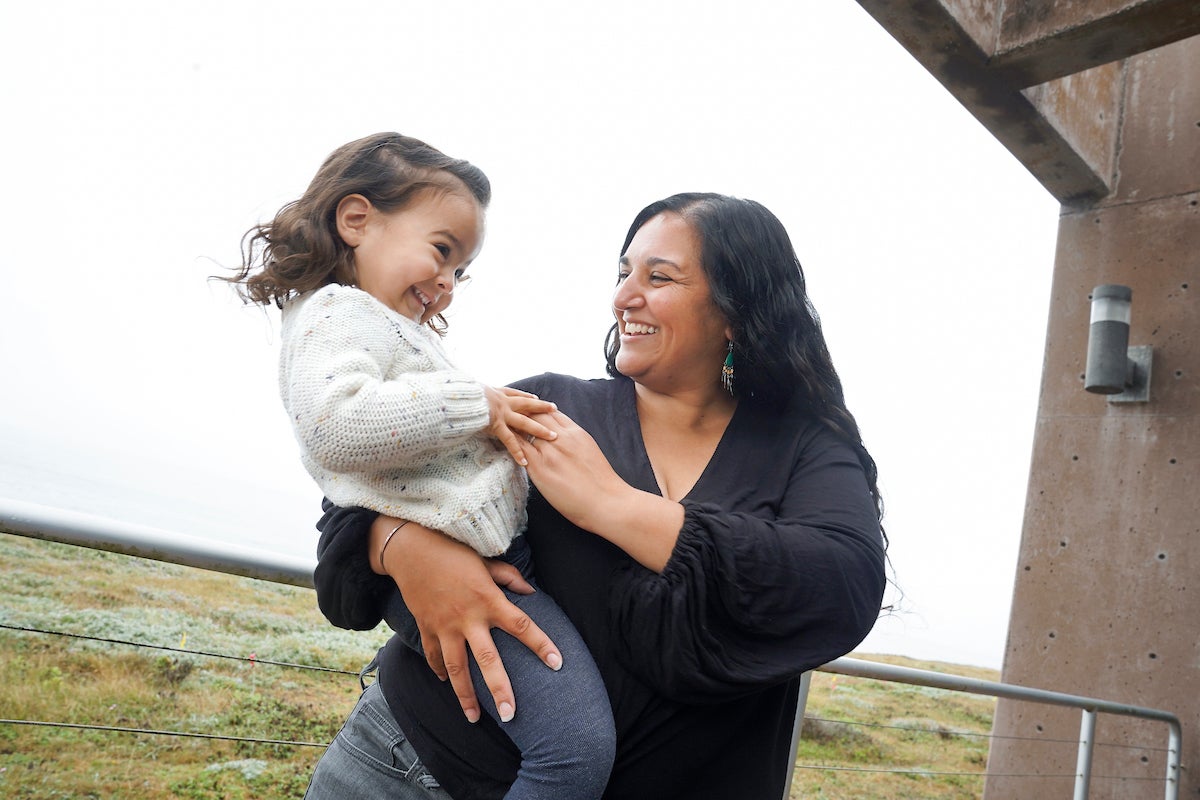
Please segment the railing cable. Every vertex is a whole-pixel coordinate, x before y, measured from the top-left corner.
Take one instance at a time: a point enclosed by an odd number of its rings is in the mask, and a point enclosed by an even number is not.
[[[0,628],[11,630],[72,638],[111,644],[117,644],[161,650],[172,652],[204,656],[252,663],[339,674],[357,676],[358,672],[326,667],[299,664],[252,657],[240,656],[145,643],[59,631],[13,625],[0,622]]]
[[[0,719],[0,724],[6,724],[89,730],[99,731],[195,738],[263,744],[315,747],[327,747],[329,743],[321,743],[265,739],[214,734],[120,727],[95,725],[90,724],[8,719]]]
[[[806,715],[804,719],[839,725],[897,730],[922,735],[950,736],[1027,741],[1050,744],[1064,744],[1077,745],[1079,740],[1048,737],[1019,736],[937,728],[922,728],[908,726],[832,719]],[[1139,745],[1097,741],[1094,746],[1154,752],[1170,752],[1170,748],[1148,745]]]
[[[1074,777],[1073,775],[1011,774],[998,775],[994,773],[980,772],[967,772],[937,771],[918,769],[876,768],[839,766],[815,764],[796,764],[794,769],[838,771],[845,772],[880,773],[906,775],[922,777],[961,776],[983,778],[991,776],[1000,777],[1040,778]]]
[[[794,769],[871,773],[880,773],[904,775],[919,777],[933,777],[952,776],[985,778],[989,777],[1046,779],[1057,778],[1076,778],[1076,773],[1013,773],[937,771],[920,769],[913,769],[856,767],[814,764],[804,764],[796,763]],[[1123,775],[1119,776],[1092,776],[1092,780],[1118,780],[1127,781],[1162,782],[1166,779],[1159,777]]]

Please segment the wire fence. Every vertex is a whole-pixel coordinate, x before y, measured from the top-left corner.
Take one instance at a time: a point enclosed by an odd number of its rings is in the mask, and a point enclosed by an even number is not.
[[[183,655],[240,662],[257,667],[276,667],[359,678],[357,672],[324,666],[303,664],[182,647],[171,646],[20,625],[0,622],[0,629],[27,634],[166,652]],[[42,720],[0,719],[0,724],[97,731],[109,733],[204,739],[262,744],[286,745],[324,748],[328,742],[271,739],[200,732],[179,731]],[[975,731],[938,729],[924,730],[903,726],[856,721],[838,720],[806,715],[805,722],[869,729],[894,730],[907,734],[942,739],[949,737],[995,738],[992,734]],[[795,768],[802,770],[900,774],[923,777],[957,776],[986,777],[986,771],[962,772],[927,769],[906,769],[895,767],[872,767],[797,763]],[[1057,740],[1074,746],[1074,740]],[[1021,775],[1008,777],[1031,777]]]
[[[27,634],[167,652],[184,655],[241,662],[257,667],[273,667],[357,678],[360,673],[332,667],[304,664],[144,642],[4,623],[0,622],[0,629]],[[258,744],[324,748],[329,743],[287,739],[275,739],[204,732],[168,730],[42,720],[0,719],[0,725],[27,726],[55,729],[74,729],[116,734],[190,738]],[[1009,739],[1035,741],[1039,744],[1078,745],[1077,740],[1067,739],[1003,736],[977,731],[939,728],[923,729],[910,726],[834,719],[806,714],[804,724],[817,723],[855,729],[896,730],[908,736],[924,736],[932,739],[971,738],[986,740]],[[986,770],[970,771],[941,770],[933,768],[906,768],[883,765],[867,766],[797,762],[793,768],[800,771],[903,775],[918,778],[963,777],[982,780],[990,776]],[[992,777],[1045,779],[1056,778],[1076,778],[1075,773],[991,773]],[[1096,746],[1135,750],[1169,750],[1146,745],[1134,745],[1111,742],[1096,742]],[[1132,780],[1161,780],[1121,774],[1117,776],[1093,776],[1093,779]]]
[[[257,667],[274,667],[358,678],[357,672],[326,666],[303,664],[182,647],[171,646],[4,623],[0,622],[0,629],[29,634],[174,653],[184,655],[241,662]],[[287,739],[275,739],[204,732],[184,731],[39,720],[9,719],[0,718],[0,725],[28,726],[55,729],[87,730],[112,734],[130,734],[165,737],[178,737],[259,744],[323,748],[329,743]],[[1057,778],[1076,778],[1075,773],[989,773],[985,770],[968,771],[942,770],[934,768],[908,768],[883,765],[867,766],[797,762],[793,769],[803,771],[903,775],[916,778],[962,777],[982,780],[989,777],[1046,779]],[[931,739],[970,738],[990,741],[996,739],[1016,739],[1044,744],[1078,745],[1075,739],[1003,736],[981,731],[939,728],[924,729],[907,725],[887,724],[804,715],[805,724],[817,723],[853,729],[896,731],[908,736],[927,737]],[[1165,752],[1167,748],[1111,742],[1096,742],[1096,747],[1108,747],[1133,751],[1154,750]],[[1129,775],[1093,776],[1096,780],[1162,780]]]
[[[805,724],[816,722],[856,729],[894,730],[910,735],[922,735],[932,738],[944,739],[955,738],[974,738],[986,740],[1011,740],[1035,742],[1039,745],[1058,745],[1074,747],[1079,743],[1074,739],[1001,735],[976,731],[943,729],[923,730],[905,726],[855,721],[829,719],[805,714]],[[797,763],[794,769],[801,770],[897,774],[921,777],[947,776],[984,778],[991,777],[1048,779],[1053,778],[1075,778],[1077,773],[1001,773],[983,770],[975,771],[949,771],[932,769],[876,766],[871,767],[825,764]],[[1096,741],[1095,746],[1135,752],[1168,752],[1168,748],[1153,747],[1148,745]],[[1124,774],[1120,775],[1093,775],[1092,780],[1118,780],[1141,781],[1163,783],[1165,778]]]
[[[1074,779],[1076,798],[1087,797],[1088,780],[1155,780],[1164,783],[1164,796],[1170,800],[1177,797],[1181,734],[1178,720],[1170,713],[1099,700],[848,658],[824,666],[821,674],[926,687],[949,693],[959,692],[1081,708],[1084,722],[1080,739],[1001,736],[978,730],[960,730],[831,718],[814,715],[798,716],[796,747],[804,741],[799,725],[841,726],[848,731],[892,732],[910,738],[977,740],[987,744],[996,739],[1035,741],[1040,745],[1079,746],[1077,769],[1072,773],[989,773],[985,767],[978,770],[952,768],[931,763],[917,767],[884,763],[829,763],[805,759],[803,751],[788,776],[789,790],[795,774],[826,773],[866,776],[888,774],[917,779],[953,778],[976,782],[980,789],[985,778]],[[16,519],[0,500],[0,530],[43,539],[59,541],[300,586],[310,585],[310,567],[294,561],[281,566],[268,556],[243,551],[222,570],[220,551],[198,551],[193,542],[185,545],[183,554],[171,552],[155,531],[87,520],[82,526],[76,516],[43,518],[39,510],[22,507]],[[215,650],[170,646],[130,639],[0,622],[0,628],[20,635],[59,638],[115,648],[144,649],[191,657],[224,660],[264,668],[300,670],[340,680],[353,677],[357,683],[359,673],[339,668],[240,655]],[[328,742],[237,735],[216,731],[163,730],[150,726],[103,725],[62,720],[0,719],[0,726],[80,730],[107,735],[186,738],[252,744],[323,748]],[[1169,732],[1167,747],[1094,741],[1094,717],[1097,712],[1139,717],[1167,723]],[[1096,747],[1166,753],[1167,776],[1155,779],[1134,775],[1090,776],[1091,751]],[[802,712],[807,702],[811,673],[806,678],[799,708]],[[115,535],[107,526],[119,527]]]

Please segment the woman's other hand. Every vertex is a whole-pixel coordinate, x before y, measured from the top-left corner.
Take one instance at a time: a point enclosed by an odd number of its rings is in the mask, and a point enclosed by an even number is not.
[[[591,435],[562,412],[556,411],[535,418],[548,430],[558,435],[551,440],[544,436],[529,445],[528,475],[545,499],[561,514],[577,526],[609,540],[647,568],[661,573],[673,550],[683,522],[683,507],[674,501],[632,487],[616,473]]]
[[[521,594],[533,591],[513,566],[481,558],[474,550],[440,533],[410,521],[394,534],[383,554],[379,552],[385,540],[402,520],[381,516],[371,525],[371,552],[382,557],[372,559],[373,568],[393,577],[417,623],[428,664],[441,680],[449,680],[468,720],[476,723],[481,713],[469,672],[467,647],[475,657],[503,720],[508,721],[517,709],[512,687],[492,637],[490,628],[497,627],[519,640],[553,670],[561,667],[561,655],[551,639],[522,611],[506,598],[497,583]]]
[[[489,433],[502,444],[517,464],[527,466],[527,455],[524,448],[530,443],[531,437],[551,440],[557,435],[544,425],[533,419],[533,415],[550,413],[557,409],[553,403],[539,399],[536,395],[512,388],[485,386],[485,395],[488,399],[490,415]]]
[[[528,469],[531,479],[545,498],[565,517],[579,527],[592,531],[607,500],[629,487],[614,471],[592,436],[562,412],[555,412],[536,416],[536,421],[555,436],[539,437],[544,441],[530,443],[531,459]]]

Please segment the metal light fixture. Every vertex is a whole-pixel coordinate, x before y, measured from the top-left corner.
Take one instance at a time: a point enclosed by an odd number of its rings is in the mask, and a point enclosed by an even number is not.
[[[1149,346],[1129,347],[1132,290],[1126,286],[1111,284],[1096,286],[1093,291],[1084,388],[1090,392],[1109,395],[1109,402],[1144,402],[1149,400],[1149,388],[1153,349]]]

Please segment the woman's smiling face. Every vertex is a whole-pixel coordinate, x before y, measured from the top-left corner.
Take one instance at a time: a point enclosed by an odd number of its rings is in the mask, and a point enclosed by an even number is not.
[[[613,308],[618,327],[620,346],[615,362],[618,372],[653,390],[669,393],[718,385],[730,335],[729,326],[713,303],[707,277],[702,265],[700,239],[683,217],[673,213],[662,213],[648,220],[635,234],[619,263],[618,283],[613,296]]]

